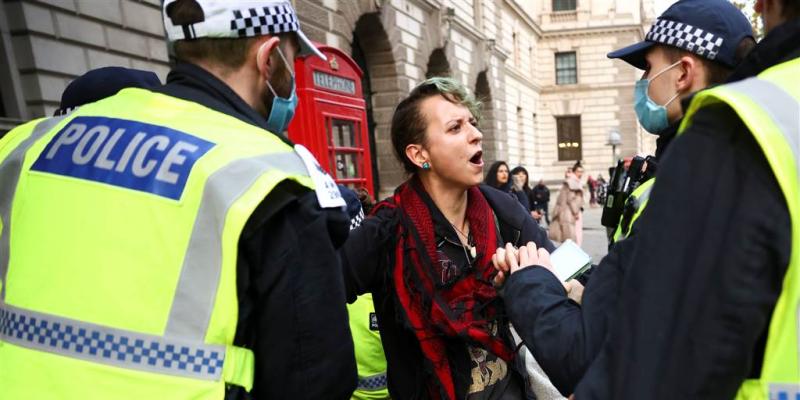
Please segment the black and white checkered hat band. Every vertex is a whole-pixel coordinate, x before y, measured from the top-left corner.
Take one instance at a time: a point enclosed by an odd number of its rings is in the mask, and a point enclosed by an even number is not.
[[[715,34],[687,24],[669,20],[661,19],[657,19],[645,38],[648,41],[674,46],[696,54],[710,60],[715,60],[725,39]]]
[[[290,6],[285,5],[263,6],[262,7],[233,10],[233,18],[231,21],[231,31],[236,33],[239,37],[250,37],[268,34],[276,34],[290,32],[295,32],[300,29],[299,22],[294,11]]]

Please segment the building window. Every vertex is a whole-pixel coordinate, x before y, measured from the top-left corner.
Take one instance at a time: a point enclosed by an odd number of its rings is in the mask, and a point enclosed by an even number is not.
[[[582,159],[581,121],[580,116],[565,116],[561,117],[556,117],[557,129],[558,151],[558,161],[576,161]]]
[[[476,0],[473,5],[474,7],[474,16],[477,30],[483,30],[484,23],[483,22],[483,0]]]
[[[556,72],[556,84],[558,85],[577,84],[577,67],[576,52],[563,52],[555,54]]]
[[[515,31],[512,35],[513,55],[513,60],[515,68],[520,66],[519,42],[519,40],[518,35]]]
[[[519,164],[524,163],[523,156],[526,152],[525,144],[524,137],[525,139],[525,134],[523,116],[523,111],[521,107],[517,107],[516,112],[517,131],[518,139],[518,144]]]
[[[553,0],[553,11],[572,11],[576,10],[577,6],[577,0]]]
[[[535,69],[535,64],[536,66],[534,51],[532,45],[528,50],[529,55],[528,59],[528,63],[530,70],[530,75],[532,79],[532,80],[536,78]]]

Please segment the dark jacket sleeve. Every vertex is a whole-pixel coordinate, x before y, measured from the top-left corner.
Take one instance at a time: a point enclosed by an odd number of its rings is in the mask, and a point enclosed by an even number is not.
[[[529,211],[531,210],[531,206],[527,195],[524,191],[512,191],[512,192],[519,202],[523,207],[525,210]]]
[[[389,254],[393,250],[389,247],[395,241],[395,229],[397,222],[395,209],[382,208],[374,215],[367,217],[360,226],[352,231],[345,243],[339,251],[339,255],[341,259],[347,302],[353,303],[359,295],[373,291],[381,282],[387,272]]]
[[[673,399],[681,398],[732,399],[743,380],[759,373],[769,319],[780,292],[791,249],[790,221],[785,200],[769,167],[755,140],[731,110],[723,105],[698,111],[690,130],[673,142],[663,161],[648,206],[638,222],[637,244],[631,267],[626,273],[615,321],[612,325],[609,340],[577,388],[576,399],[638,398]]]
[[[352,342],[345,303],[345,294],[336,248],[346,237],[350,222],[340,209],[321,209],[314,194],[288,181],[272,191],[250,219],[240,240],[240,257],[237,280],[240,300],[240,321],[235,343],[253,348],[255,355],[255,383],[252,393],[253,398],[296,399],[348,399],[355,388],[357,377]],[[242,394],[235,398],[248,398]]]
[[[547,233],[533,218],[520,202],[511,194],[496,189],[482,183],[479,188],[489,203],[499,222],[500,234],[502,241],[507,243],[511,243],[519,247],[532,240],[539,247],[544,248],[550,252],[554,251],[555,247],[548,237]]]
[[[586,370],[599,352],[607,332],[609,319],[615,308],[624,268],[623,254],[635,244],[631,239],[617,244],[593,271],[592,277],[587,283],[583,295],[582,306],[568,298],[563,286],[551,272],[539,266],[530,267],[512,274],[506,283],[504,299],[512,322],[525,343],[556,388],[565,396],[570,395]]]

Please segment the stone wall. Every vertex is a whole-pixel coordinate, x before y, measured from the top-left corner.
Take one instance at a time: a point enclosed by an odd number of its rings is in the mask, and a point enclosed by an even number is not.
[[[555,116],[581,114],[583,155],[589,174],[596,175],[612,164],[611,147],[605,145],[610,128],[618,128],[624,139],[617,153],[624,156],[652,148],[654,138],[640,129],[632,109],[633,82],[640,77],[635,69],[620,61],[606,59],[607,52],[642,39],[653,0],[578,0],[578,10],[553,13],[550,1],[486,0],[292,0],[299,14],[304,31],[312,40],[337,47],[356,57],[368,76],[368,100],[372,128],[374,175],[379,183],[379,195],[386,195],[405,178],[390,144],[389,129],[394,106],[417,84],[430,75],[449,75],[463,82],[485,102],[483,120],[485,160],[489,162],[500,159],[529,168],[532,179],[559,180],[565,166],[575,161],[557,161]],[[154,70],[164,80],[168,61],[158,0],[22,0],[0,4],[0,23],[8,19],[8,29],[0,29],[0,79],[10,81],[2,86],[3,101],[9,110],[23,110],[0,115],[0,130],[14,121],[2,117],[21,119],[51,114],[70,80],[92,68],[115,65]],[[578,84],[555,86],[554,52],[577,51],[578,63]]]
[[[106,66],[122,66],[155,71],[163,81],[166,77],[168,57],[158,0],[57,0],[23,1],[3,3],[8,25],[12,49],[21,86],[28,118],[51,114],[58,106],[62,92],[71,80],[91,69]]]

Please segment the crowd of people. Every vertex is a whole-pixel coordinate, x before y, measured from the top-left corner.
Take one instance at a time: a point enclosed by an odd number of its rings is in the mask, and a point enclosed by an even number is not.
[[[532,188],[527,168],[496,160],[484,175],[480,101],[457,79],[436,76],[419,83],[396,105],[390,128],[391,149],[408,177],[389,197],[373,203],[369,193],[336,185],[306,149],[283,136],[297,108],[293,60],[299,56],[325,57],[303,33],[289,0],[253,0],[246,3],[205,0],[165,0],[162,9],[168,39],[177,61],[163,84],[150,72],[115,68],[92,71],[69,85],[56,116],[24,123],[0,139],[0,398],[365,399],[529,400],[534,399],[779,399],[800,398],[800,125],[796,116],[800,105],[800,0],[758,0],[755,7],[763,16],[768,34],[757,46],[748,20],[726,0],[680,0],[664,12],[643,41],[609,54],[645,71],[636,85],[635,106],[640,125],[658,137],[658,151],[625,204],[615,241],[604,260],[573,279],[560,280],[550,257],[560,241],[582,242],[583,207],[604,204],[604,179],[585,178],[580,161],[566,171],[551,208],[550,190],[542,178]]]
[[[549,206],[550,202],[550,190],[542,178],[531,188],[528,171],[524,166],[518,166],[510,170],[506,161],[495,161],[487,171],[484,184],[510,194],[517,199],[524,209],[528,211],[537,223],[549,230],[549,235],[551,239],[561,243],[569,238],[580,245],[582,241],[582,217],[587,195],[589,199],[589,207],[597,207],[605,202],[607,184],[601,174],[595,180],[591,175],[583,182],[584,167],[578,160],[574,165],[566,170],[563,181],[558,191],[558,195],[551,211]],[[551,212],[553,216],[551,222]]]

